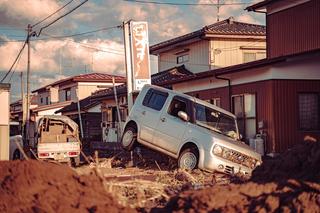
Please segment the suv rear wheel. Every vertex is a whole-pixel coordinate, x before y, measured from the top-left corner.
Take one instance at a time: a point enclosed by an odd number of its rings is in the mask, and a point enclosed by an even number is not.
[[[178,159],[178,164],[179,168],[190,170],[197,168],[198,164],[199,155],[197,150],[195,149],[197,148],[185,148],[181,153]]]
[[[126,128],[124,133],[123,134],[121,141],[122,147],[126,150],[131,151],[133,148],[136,141],[137,135],[137,131],[134,127],[130,126]]]

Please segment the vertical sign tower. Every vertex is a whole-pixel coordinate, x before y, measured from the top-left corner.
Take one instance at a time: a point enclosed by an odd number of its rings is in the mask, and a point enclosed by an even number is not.
[[[125,46],[126,68],[127,77],[128,99],[128,109],[129,112],[133,104],[133,100],[132,93],[136,91],[140,91],[142,87],[146,84],[151,84],[150,71],[149,49],[148,32],[148,27],[147,22],[138,22],[130,21],[125,23],[124,24],[124,36]]]

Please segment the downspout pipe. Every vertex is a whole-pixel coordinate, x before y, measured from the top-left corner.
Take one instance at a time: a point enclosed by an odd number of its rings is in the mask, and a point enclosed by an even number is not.
[[[215,72],[215,77],[216,79],[228,81],[228,96],[229,100],[228,104],[229,103],[228,107],[228,111],[231,112],[231,80],[228,78],[221,77],[216,73]]]

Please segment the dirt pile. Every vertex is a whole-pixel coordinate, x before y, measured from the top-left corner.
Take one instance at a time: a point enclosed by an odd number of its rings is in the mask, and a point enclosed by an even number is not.
[[[241,185],[232,184],[225,186],[218,186],[195,191],[189,191],[172,198],[164,209],[154,209],[153,212],[280,212],[318,212],[320,204],[320,185],[312,183],[304,183],[293,180],[289,180],[280,184],[276,183],[259,184],[251,182]]]
[[[299,144],[278,157],[273,159],[269,159],[265,160],[263,164],[254,171],[251,180],[257,182],[267,182],[290,178],[302,180],[320,182],[320,142],[309,142],[307,143]]]
[[[275,159],[267,159],[260,167],[255,170],[251,179],[247,182],[242,184],[218,185],[200,190],[184,192],[170,199],[170,200],[164,209],[154,209],[153,212],[218,212],[280,212],[319,212],[320,204],[320,166],[320,143],[306,143],[297,146]]]
[[[135,212],[132,209],[120,206],[117,201],[109,194],[105,191],[102,181],[98,176],[94,174],[87,176],[79,176],[67,166],[63,166],[50,163],[35,161],[2,161],[0,164],[0,212],[88,212]]]

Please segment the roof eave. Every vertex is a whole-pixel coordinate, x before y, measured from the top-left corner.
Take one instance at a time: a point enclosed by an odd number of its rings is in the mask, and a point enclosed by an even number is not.
[[[263,12],[260,10],[264,10],[266,7],[266,5],[274,1],[275,0],[265,0],[261,2],[259,2],[257,3],[247,7],[247,8],[244,9],[247,10],[249,13],[250,11],[257,12]]]

